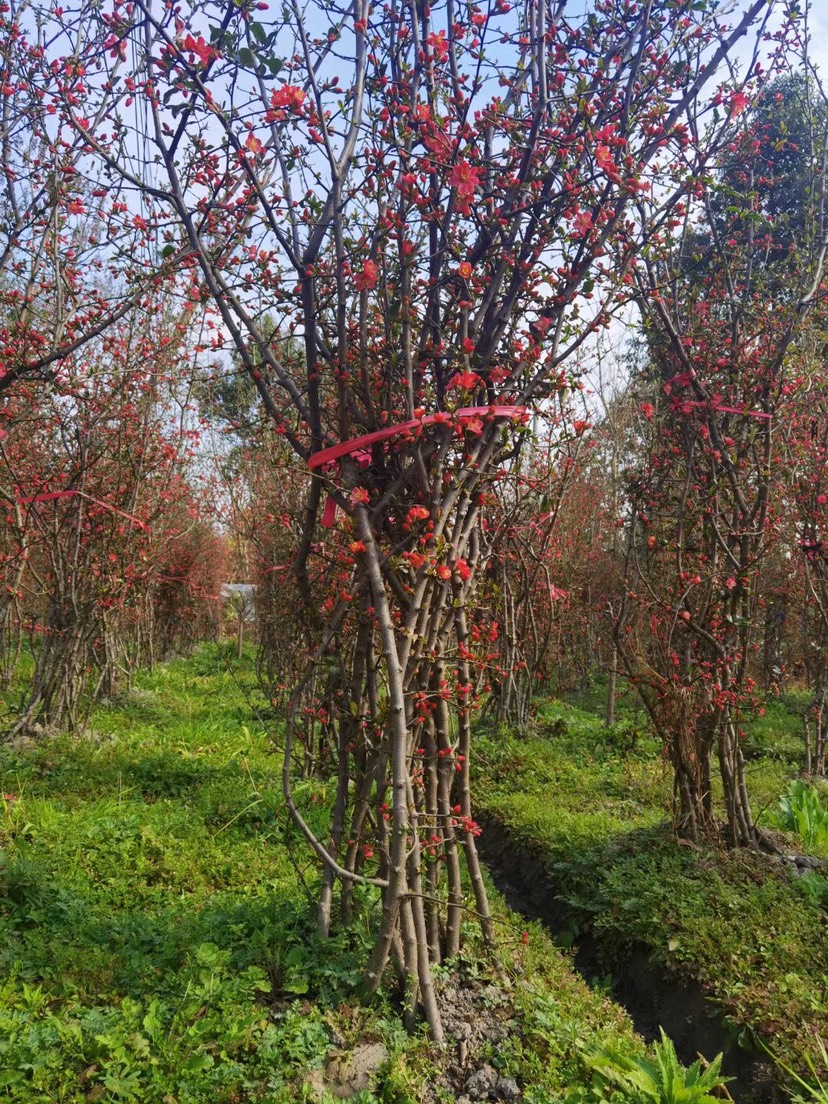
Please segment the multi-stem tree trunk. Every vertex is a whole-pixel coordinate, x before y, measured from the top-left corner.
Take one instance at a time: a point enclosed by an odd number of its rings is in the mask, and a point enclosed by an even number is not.
[[[804,768],[807,774],[823,778],[828,771],[828,631],[828,551],[820,538],[822,531],[820,514],[825,508],[825,493],[820,491],[820,476],[824,479],[824,468],[828,468],[828,429],[823,429],[822,437],[811,443],[817,454],[816,474],[817,480],[805,489],[801,512],[805,515],[806,523],[801,545],[803,556],[803,640],[804,662],[812,697],[803,717],[804,751]]]
[[[40,635],[42,643],[37,653],[34,670],[25,706],[10,730],[9,735],[14,736],[38,731],[44,726],[57,730],[72,730],[79,726],[87,681],[87,667],[90,657],[92,640],[98,627],[94,620],[90,621],[78,615],[73,606],[54,598],[50,603],[45,625],[41,626]]]
[[[777,519],[782,451],[777,439],[797,385],[789,382],[805,320],[823,289],[828,241],[824,205],[811,206],[813,196],[822,194],[826,102],[816,112],[808,79],[784,85],[788,96],[795,92],[811,154],[797,164],[798,145],[788,148],[792,161],[777,158],[787,144],[788,124],[778,113],[792,110],[777,87],[760,90],[706,183],[698,189],[696,208],[672,243],[672,255],[645,265],[637,274],[649,360],[647,374],[652,402],[641,403],[643,437],[650,444],[645,466],[631,489],[632,513],[625,578],[628,604],[646,612],[648,620],[630,635],[622,624],[617,639],[626,649],[631,674],[644,683],[648,664],[658,671],[661,694],[674,701],[681,692],[694,702],[694,721],[684,726],[691,750],[673,740],[676,779],[685,819],[691,818],[699,796],[692,783],[694,773],[702,784],[713,739],[716,743],[730,845],[771,846],[751,815],[739,728],[740,713],[751,706],[754,682],[748,673],[759,619],[759,579],[779,536]],[[789,217],[778,218],[773,189],[790,186],[807,208],[799,240],[792,240]],[[749,105],[745,96],[733,117]],[[773,630],[765,634],[773,653]],[[758,212],[765,228],[757,235]]]
[[[329,838],[317,841],[305,824],[304,829],[325,866],[318,917],[320,933],[330,930],[336,880],[341,881],[341,915],[351,915],[353,883],[361,880],[380,887],[381,912],[373,951],[362,988],[367,996],[378,989],[390,961],[405,980],[405,1003],[410,1019],[421,1012],[436,1040],[443,1034],[432,978],[433,966],[458,954],[463,913],[477,914],[487,944],[495,937],[475,840],[479,830],[473,819],[470,780],[472,698],[475,690],[475,644],[470,634],[465,606],[490,550],[479,530],[479,489],[503,454],[495,418],[480,437],[466,442],[472,458],[462,479],[429,511],[414,501],[406,516],[398,508],[392,517],[372,507],[369,491],[357,498],[355,556],[347,600],[343,600],[294,699],[296,704],[314,685],[313,667],[335,658],[342,692],[325,694],[326,712],[335,718],[338,735],[337,782]],[[430,485],[438,487],[452,437],[440,430],[438,451],[424,450],[436,468]],[[291,758],[297,704],[291,711],[284,783],[288,805],[302,821],[292,795]],[[415,549],[423,542],[435,551],[400,561],[385,550],[401,540]],[[407,478],[418,479],[419,465],[406,465]],[[346,644],[345,627],[352,622],[353,647]],[[473,901],[468,903],[463,867]]]

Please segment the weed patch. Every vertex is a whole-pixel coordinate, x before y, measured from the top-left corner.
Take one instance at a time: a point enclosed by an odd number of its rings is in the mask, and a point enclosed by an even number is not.
[[[227,667],[224,651],[211,645],[184,660],[138,674],[133,690],[94,712],[88,734],[0,749],[3,800],[0,813],[0,1096],[13,1103],[237,1104],[332,1100],[354,1074],[348,1059],[383,1044],[383,1061],[351,1095],[360,1104],[440,1104],[462,1095],[469,1078],[488,1069],[538,1104],[562,1101],[572,1085],[592,1080],[585,1052],[604,1044],[643,1054],[626,1016],[603,995],[591,992],[538,926],[526,926],[494,898],[507,982],[500,981],[472,938],[463,959],[440,975],[447,1008],[466,1008],[468,1019],[457,1020],[453,1047],[466,1046],[463,1061],[436,1056],[424,1039],[405,1036],[392,989],[366,1010],[351,999],[370,945],[371,894],[358,892],[355,923],[322,943],[316,936],[313,907],[318,872],[283,812],[279,788],[280,755],[258,718],[265,715],[247,661]],[[328,786],[312,779],[295,787],[305,813],[321,832],[327,815]],[[485,1034],[496,1021],[499,1035]]]

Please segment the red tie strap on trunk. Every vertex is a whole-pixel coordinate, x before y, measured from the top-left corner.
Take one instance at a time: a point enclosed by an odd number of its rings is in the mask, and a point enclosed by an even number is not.
[[[361,463],[369,462],[371,457],[370,446],[378,442],[434,424],[451,424],[454,419],[462,420],[493,418],[499,417],[513,419],[522,418],[526,413],[525,407],[492,405],[488,407],[463,408],[453,412],[437,412],[423,417],[389,425],[371,433],[347,440],[313,454],[308,461],[309,470],[315,470],[335,462],[346,456],[352,456]],[[332,528],[336,520],[337,505],[330,493],[326,500],[320,523],[324,528]]]

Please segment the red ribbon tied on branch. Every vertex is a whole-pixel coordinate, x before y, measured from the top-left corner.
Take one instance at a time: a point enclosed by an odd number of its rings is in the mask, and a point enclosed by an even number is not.
[[[721,412],[767,419],[771,419],[771,413],[761,411],[749,410],[744,407],[737,407],[724,404],[715,396],[708,400],[679,399],[678,397],[673,397],[672,402],[674,408],[684,413],[689,413],[691,408],[704,408]],[[676,385],[686,387],[690,387],[697,378],[695,370],[691,368],[669,378],[665,383],[664,388],[668,395]]]
[[[149,528],[144,522],[130,514],[110,504],[98,499],[79,490],[61,490],[63,491],[46,492],[33,496],[15,499],[17,505],[26,505],[77,496],[82,498],[120,516],[136,525],[145,532],[149,532]]]
[[[771,419],[773,414],[763,411],[749,410],[744,407],[736,407],[723,404],[713,400],[708,401],[698,400],[674,400],[674,405],[684,413],[689,413],[689,408],[704,408],[716,411],[766,419]]]
[[[336,462],[346,456],[352,456],[360,462],[370,461],[370,445],[433,424],[451,425],[454,419],[462,422],[474,419],[492,420],[496,418],[504,418],[512,420],[524,420],[528,415],[526,408],[518,406],[491,405],[487,407],[462,408],[452,412],[438,412],[384,427],[377,431],[344,441],[313,454],[308,461],[309,470],[314,470]],[[320,522],[323,527],[332,528],[336,520],[337,505],[332,496],[328,495]]]
[[[363,459],[357,454],[364,453],[365,460],[370,457],[370,445],[431,424],[451,424],[453,419],[465,421],[475,418],[494,420],[494,418],[521,419],[528,413],[524,407],[491,405],[487,407],[462,408],[453,412],[438,412],[403,422],[393,424],[368,434],[347,440],[313,454],[308,461],[308,467],[313,470],[334,462],[345,456],[354,454],[359,459]]]

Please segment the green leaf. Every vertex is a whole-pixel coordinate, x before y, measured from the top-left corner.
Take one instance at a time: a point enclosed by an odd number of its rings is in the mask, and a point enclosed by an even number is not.
[[[201,1072],[210,1068],[214,1065],[214,1060],[212,1056],[207,1054],[193,1056],[184,1063],[182,1068],[185,1072],[192,1073]]]
[[[304,975],[296,975],[295,977],[289,978],[282,983],[281,988],[284,992],[291,993],[297,995],[304,995],[309,991],[310,987],[309,979]]]
[[[140,1088],[140,1082],[138,1073],[134,1073],[124,1070],[119,1075],[109,1074],[104,1079],[104,1083],[107,1089],[117,1097],[129,1100],[135,1099]]]

